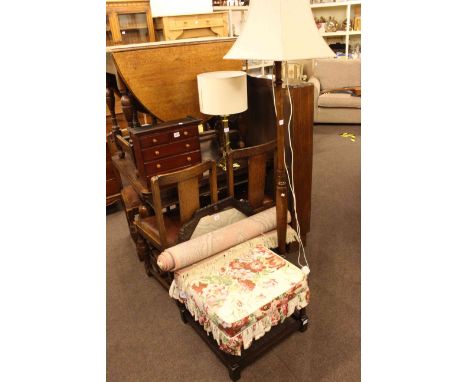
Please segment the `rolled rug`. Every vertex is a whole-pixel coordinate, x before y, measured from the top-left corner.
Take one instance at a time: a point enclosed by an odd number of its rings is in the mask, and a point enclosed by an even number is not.
[[[174,271],[180,269],[225,250],[249,240],[261,234],[272,230],[276,228],[276,206],[236,222],[232,224],[200,236],[167,249],[160,254],[157,259],[157,264],[162,271]],[[291,217],[288,210],[287,222],[291,222]]]

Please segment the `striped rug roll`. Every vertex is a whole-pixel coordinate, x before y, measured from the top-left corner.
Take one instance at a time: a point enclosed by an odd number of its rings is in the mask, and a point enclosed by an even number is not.
[[[270,231],[276,228],[276,206],[269,209],[219,229],[200,236],[167,249],[158,256],[157,263],[160,269],[164,271],[174,271],[180,269],[247,241],[266,232]],[[292,218],[288,211],[288,224]]]

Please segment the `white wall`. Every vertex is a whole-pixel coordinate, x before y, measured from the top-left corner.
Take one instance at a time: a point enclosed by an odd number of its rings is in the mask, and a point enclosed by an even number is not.
[[[150,3],[153,17],[166,16],[189,14],[206,13],[212,12],[212,0],[150,0]]]

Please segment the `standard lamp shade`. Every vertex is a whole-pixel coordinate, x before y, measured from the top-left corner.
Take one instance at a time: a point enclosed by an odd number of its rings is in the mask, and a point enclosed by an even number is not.
[[[251,0],[246,23],[240,36],[224,58],[228,59],[288,61],[293,60],[334,57],[335,53],[331,50],[317,29],[310,6],[310,0]]]
[[[247,84],[246,73],[241,71],[217,71],[204,73],[197,75],[198,90],[200,111],[205,114],[210,115],[230,115],[243,112],[247,109]]]

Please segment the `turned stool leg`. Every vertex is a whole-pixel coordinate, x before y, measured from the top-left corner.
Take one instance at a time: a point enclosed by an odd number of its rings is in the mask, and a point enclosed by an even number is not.
[[[186,316],[185,315],[187,310],[184,304],[179,301],[177,301],[177,303],[180,313],[181,320],[182,320],[185,325],[188,321]]]
[[[228,367],[230,379],[234,382],[240,379],[241,375],[241,369],[239,364],[236,363],[229,365],[229,367]]]
[[[306,309],[304,308],[299,311],[299,320],[301,321],[302,325],[299,330],[301,331],[299,332],[304,332],[307,330],[308,326],[308,317],[306,314]]]

